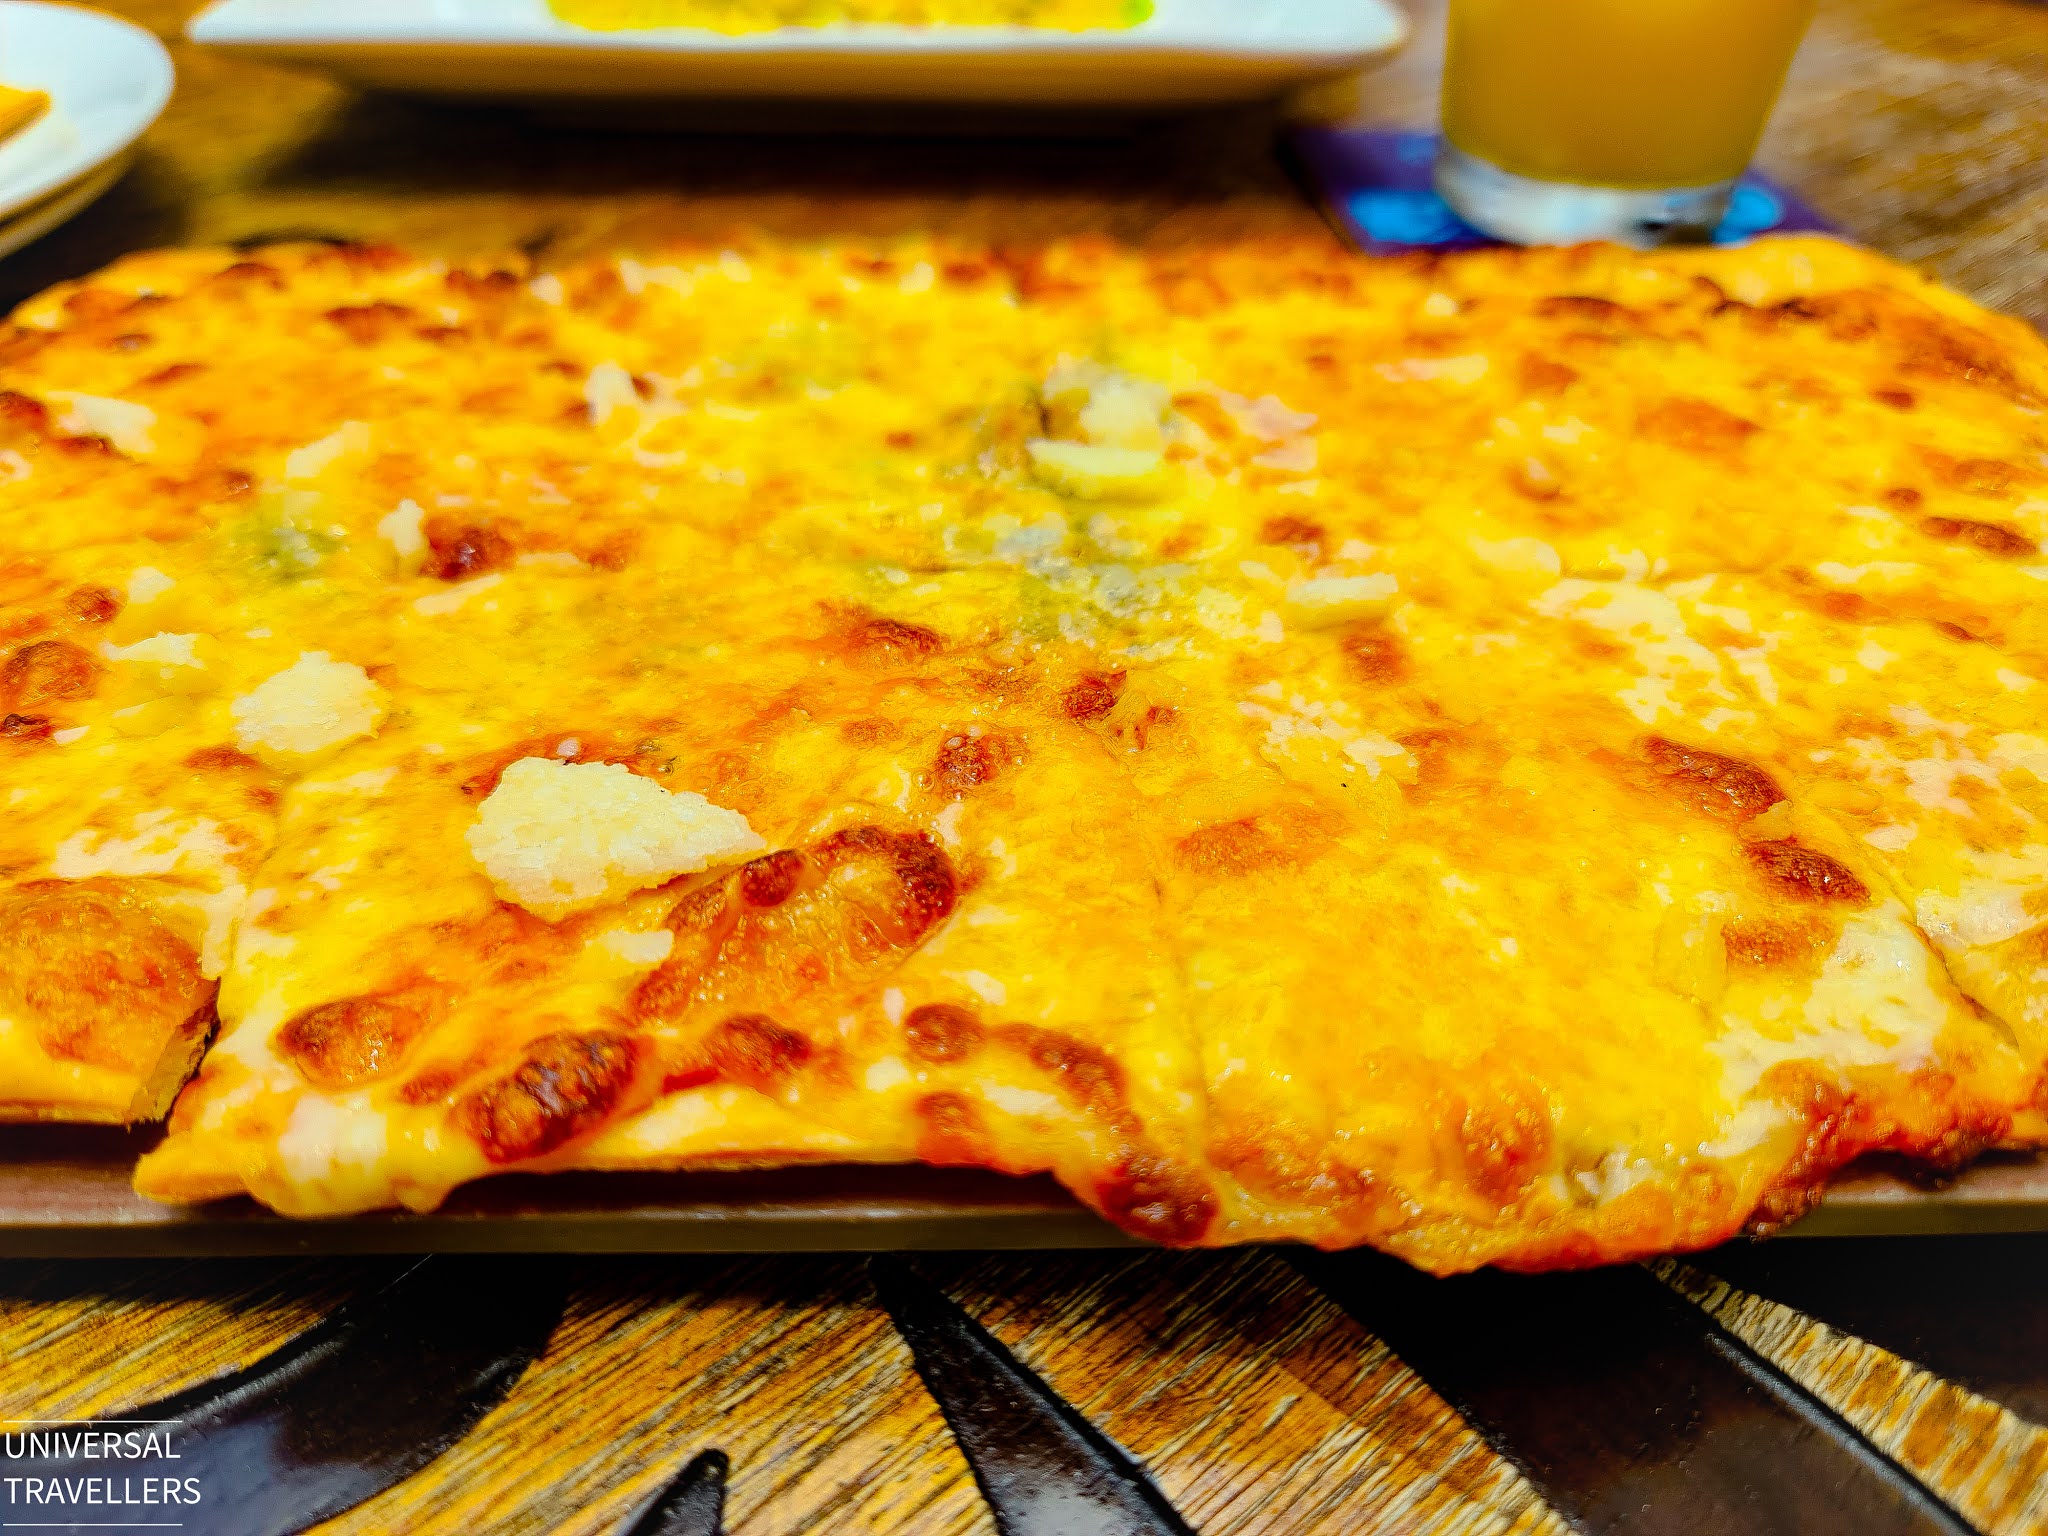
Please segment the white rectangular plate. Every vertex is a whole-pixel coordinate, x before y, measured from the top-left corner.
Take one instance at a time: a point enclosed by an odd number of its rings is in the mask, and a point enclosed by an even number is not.
[[[574,28],[554,18],[543,0],[217,0],[187,29],[193,41],[271,60],[317,66],[371,88],[532,100],[579,98],[791,99],[1024,106],[1164,107],[1262,99],[1358,70],[1403,42],[1408,24],[1387,0],[1156,0],[1155,15],[1133,28],[1076,32],[1018,27],[835,25],[730,36],[691,28],[604,32]]]

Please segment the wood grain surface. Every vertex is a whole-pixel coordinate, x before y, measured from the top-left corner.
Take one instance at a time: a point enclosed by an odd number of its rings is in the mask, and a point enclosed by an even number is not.
[[[383,1488],[319,1529],[353,1533],[623,1532],[702,1450],[730,1458],[723,1525],[734,1533],[1095,1536],[1153,1497],[1203,1536],[1280,1532],[2048,1531],[2048,1314],[2040,1243],[1987,1238],[1771,1245],[1606,1276],[1431,1285],[1362,1260],[1300,1265],[1278,1254],[930,1256],[910,1262],[905,1283],[980,1326],[1014,1382],[1034,1383],[1014,1411],[1047,1412],[1125,1452],[1078,1483],[1049,1463],[1042,1485],[980,1481],[940,1408],[956,1366],[920,1366],[860,1259],[431,1260],[428,1283],[463,1297],[477,1348],[504,1331],[505,1379],[482,1419],[443,1426],[446,1450],[383,1486],[362,1459],[403,1407],[429,1421],[449,1362],[408,1342],[405,1260],[0,1263],[0,1418],[130,1413],[184,1391],[183,1414],[216,1411],[209,1384],[237,1383],[239,1411],[272,1415],[281,1500],[310,1466]],[[387,239],[446,253],[510,246],[567,253],[755,223],[791,233],[941,229],[1014,241],[1092,229],[1155,242],[1321,228],[1277,154],[1270,112],[1226,112],[1095,137],[1016,142],[633,134],[545,122],[520,112],[365,99],[318,77],[210,57],[176,41],[188,0],[118,4],[173,43],[182,86],[130,175],[87,215],[0,265],[0,297],[15,299],[141,246],[314,234]],[[1920,263],[1980,298],[2048,325],[2048,7],[2011,0],[1826,0],[1761,155],[1763,166],[1856,237]],[[1440,21],[1433,4],[1419,7],[1417,46],[1361,87],[1362,121],[1421,126],[1431,119]],[[309,1340],[337,1340],[315,1392],[264,1367]],[[560,1307],[544,1351],[525,1364],[519,1320]],[[711,1502],[693,1498],[662,1530],[703,1530]],[[282,1503],[235,1529],[299,1529]],[[1128,1473],[1143,1487],[1106,1503],[1086,1493]]]
[[[1022,1377],[1122,1451],[1185,1526],[1206,1536],[1275,1532],[1793,1532],[2048,1531],[2041,1427],[1922,1366],[1720,1275],[1768,1285],[1749,1252],[1729,1250],[1687,1263],[1593,1275],[1430,1282],[1368,1262],[1343,1274],[1269,1253],[916,1259],[913,1283],[982,1327]],[[0,1418],[127,1414],[284,1344],[341,1304],[396,1322],[329,1362],[315,1402],[284,1397],[281,1462],[316,1461],[329,1476],[396,1420],[434,1432],[421,1406],[444,1390],[444,1366],[410,1334],[448,1331],[447,1308],[471,1315],[472,1354],[502,1312],[560,1309],[545,1349],[481,1419],[463,1424],[433,1461],[318,1529],[330,1533],[626,1532],[654,1495],[704,1450],[722,1451],[731,1467],[724,1528],[732,1533],[869,1532],[941,1536],[1092,1536],[1115,1529],[1049,1493],[999,1525],[937,1404],[965,1365],[918,1366],[860,1259],[588,1261],[444,1259],[426,1324],[405,1325],[420,1283],[389,1264],[0,1265]],[[1918,1346],[1937,1356],[1986,1327],[2023,1344],[2040,1336],[2048,1302],[2006,1286],[1973,1314],[1973,1273],[1939,1262],[1944,1239],[1801,1244],[1803,1284],[1833,1281],[1913,1327]],[[1733,1335],[1782,1373],[1783,1403],[1767,1413],[1738,1401],[1692,1353]],[[2042,1252],[2038,1241],[1982,1239],[1971,1261],[2017,1276]],[[2048,1387],[2048,1359],[2022,1348],[2007,1374]],[[1358,1320],[1377,1307],[1411,1362]],[[289,1508],[274,1523],[233,1529],[300,1530]],[[1651,1304],[1615,1304],[1618,1290],[1639,1290]],[[1416,1308],[1410,1281],[1437,1298]]]

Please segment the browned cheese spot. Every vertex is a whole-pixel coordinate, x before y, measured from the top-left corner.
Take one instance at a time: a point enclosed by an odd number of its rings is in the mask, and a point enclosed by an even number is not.
[[[1728,454],[1740,448],[1758,429],[1757,425],[1706,401],[1683,397],[1672,397],[1640,412],[1636,426],[1641,435],[1678,450],[1700,454]]]
[[[1775,780],[1765,771],[1741,760],[1651,736],[1644,741],[1642,751],[1653,771],[1679,791],[1693,808],[1721,821],[1747,822],[1786,798]]]
[[[816,848],[816,856],[830,869],[851,869],[862,865],[885,870],[893,888],[886,906],[900,944],[914,943],[953,911],[959,892],[959,877],[943,850],[925,833],[893,833],[865,826],[827,836]]]
[[[12,740],[47,740],[52,734],[55,726],[49,716],[34,714],[10,713],[0,718],[0,736]]]
[[[1999,523],[1930,516],[1919,524],[1921,532],[1935,539],[1966,544],[1984,553],[2000,559],[2032,558],[2040,553],[2039,546],[2014,529]]]
[[[1394,634],[1376,626],[1359,625],[1347,628],[1338,636],[1338,644],[1352,675],[1362,681],[1376,685],[1392,684],[1401,680],[1407,671],[1405,654],[1399,640]]]
[[[954,909],[960,879],[944,852],[926,835],[857,826],[835,833],[804,849],[785,850],[776,874],[754,876],[762,893],[785,892],[773,906],[751,901],[746,870],[690,888],[677,901],[665,921],[677,939],[670,957],[640,982],[631,1001],[634,1017],[671,1024],[712,1001],[779,1011],[899,959]]]
[[[1198,875],[1240,875],[1289,862],[1285,849],[1252,817],[1201,827],[1180,840],[1176,847],[1176,855],[1187,868]]]
[[[1534,309],[1538,317],[1548,319],[1566,319],[1602,327],[1623,328],[1640,325],[1641,317],[1637,312],[1615,301],[1598,296],[1566,294],[1547,296],[1539,300]]]
[[[142,905],[113,886],[45,880],[18,888],[0,902],[0,992],[28,1014],[40,1042],[54,1056],[141,1075],[154,1067],[173,1031],[201,1012],[212,996],[215,986],[200,975],[196,949],[151,915]]]
[[[1062,707],[1067,717],[1079,721],[1097,720],[1107,716],[1115,709],[1124,684],[1124,673],[1117,672],[1105,674],[1085,674],[1067,689],[1062,698]]]
[[[807,1036],[784,1025],[766,1013],[743,1013],[730,1016],[713,1028],[704,1045],[710,1065],[720,1079],[743,1084],[762,1092],[772,1092],[810,1060],[815,1050]]]
[[[945,648],[946,638],[932,629],[904,621],[870,613],[855,615],[844,631],[845,648],[856,658],[881,662],[923,659],[936,654]]]
[[[89,697],[95,690],[101,667],[85,649],[63,640],[34,641],[17,649],[0,670],[0,692],[16,707],[27,712],[50,702],[73,701]]]
[[[967,1008],[951,1004],[933,1003],[917,1006],[905,1016],[903,1026],[907,1052],[916,1060],[936,1064],[958,1062],[975,1054],[984,1042],[985,1032],[978,1018]]]
[[[64,605],[67,616],[76,623],[98,626],[111,621],[123,607],[123,597],[104,586],[82,585],[67,594]]]
[[[1868,905],[1872,894],[1854,873],[1833,857],[1789,840],[1753,843],[1746,850],[1750,862],[1777,890],[1800,899],[1860,906]]]
[[[1118,1227],[1164,1244],[1184,1245],[1198,1242],[1208,1230],[1216,1215],[1216,1197],[1195,1171],[1156,1153],[1142,1152],[1128,1156],[1114,1174],[1097,1185],[1096,1193],[1102,1209]]]
[[[2005,498],[2011,495],[2022,482],[2030,478],[2019,466],[2003,460],[1979,457],[1957,459],[1929,450],[1922,450],[1922,455],[1938,480],[1951,488],[1964,493],[1984,497]]]
[[[958,1092],[937,1092],[924,1095],[916,1102],[915,1111],[923,1125],[918,1141],[918,1156],[922,1161],[940,1165],[975,1164],[983,1161],[986,1135],[979,1110],[974,1100]]]
[[[1123,1108],[1125,1087],[1122,1069],[1104,1050],[1062,1032],[1033,1025],[1017,1024],[1004,1027],[1003,1038],[1018,1048],[1032,1065],[1052,1079],[1057,1092],[1094,1114],[1105,1118],[1117,1116]]]
[[[406,306],[384,301],[377,301],[366,305],[337,307],[326,311],[325,318],[340,329],[356,344],[368,346],[386,341],[414,318],[416,312]]]
[[[1298,516],[1282,515],[1269,518],[1262,525],[1259,536],[1260,542],[1271,545],[1295,547],[1308,546],[1320,551],[1326,538],[1326,532],[1321,524]]]
[[[460,581],[501,569],[511,564],[516,553],[512,540],[488,524],[455,525],[444,519],[430,519],[425,530],[430,552],[425,568],[427,574],[443,581]]]
[[[1837,933],[1828,921],[1815,917],[1792,919],[1759,917],[1730,919],[1723,927],[1722,938],[1728,963],[1748,968],[1786,970],[1801,968],[1828,952]]]
[[[928,775],[930,786],[939,794],[956,799],[979,787],[995,780],[1001,772],[1000,753],[995,743],[988,736],[950,736],[940,747]]]
[[[1576,381],[1580,376],[1577,370],[1565,364],[1534,354],[1524,354],[1520,370],[1521,389],[1524,394],[1543,396],[1555,395]]]
[[[1911,390],[1902,388],[1881,388],[1871,391],[1871,399],[1894,410],[1903,411],[1913,410],[1917,404],[1917,398]]]
[[[203,770],[259,770],[263,767],[257,759],[233,746],[222,744],[198,749],[188,755],[185,760],[187,766]]]
[[[1506,1207],[1520,1199],[1549,1160],[1553,1145],[1553,1123],[1547,1104],[1535,1092],[1503,1093],[1496,1101],[1469,1106],[1462,1120],[1461,1137],[1465,1162],[1474,1186],[1487,1197]]]
[[[466,1095],[455,1111],[457,1123],[473,1137],[491,1162],[502,1165],[542,1156],[600,1125],[627,1093],[637,1066],[640,1048],[634,1037],[611,1031],[548,1034],[528,1044],[522,1064],[510,1075]]]
[[[795,893],[807,870],[807,861],[798,850],[784,849],[766,855],[751,862],[742,868],[738,877],[741,897],[746,903],[757,908],[773,908],[781,905]]]
[[[295,1015],[279,1028],[273,1044],[307,1081],[322,1089],[345,1090],[391,1073],[431,1022],[433,1011],[426,998],[402,994],[352,996],[314,1007]]]

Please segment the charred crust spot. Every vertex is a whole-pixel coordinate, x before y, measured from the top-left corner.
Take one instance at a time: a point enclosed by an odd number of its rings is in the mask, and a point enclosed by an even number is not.
[[[1067,689],[1062,698],[1062,708],[1068,717],[1077,721],[1088,721],[1104,718],[1116,708],[1124,683],[1124,673],[1117,672],[1105,674],[1085,674]]]
[[[804,856],[796,850],[783,849],[751,861],[740,870],[738,878],[740,894],[748,905],[759,908],[774,908],[788,900],[802,880],[806,867]]]
[[[727,1018],[714,1027],[704,1044],[710,1065],[720,1079],[740,1083],[763,1092],[772,1092],[813,1057],[814,1047],[806,1036],[763,1013],[740,1013]]]
[[[1123,1107],[1125,1087],[1121,1068],[1105,1051],[1069,1035],[1037,1026],[1020,1024],[1005,1027],[1003,1037],[1021,1052],[1032,1065],[1052,1079],[1058,1092],[1096,1115],[1115,1116]]]
[[[985,1040],[985,1030],[973,1012],[962,1006],[933,1002],[914,1008],[904,1017],[903,1028],[907,1050],[914,1059],[933,1064],[958,1062],[976,1054]]]
[[[41,740],[50,738],[54,727],[50,717],[43,715],[9,713],[0,718],[0,737],[15,740]]]
[[[406,306],[384,301],[377,301],[366,305],[337,307],[327,310],[324,317],[347,335],[350,340],[360,345],[372,345],[386,340],[414,318],[415,312]]]
[[[51,880],[20,886],[0,904],[0,993],[27,1012],[40,1042],[56,1057],[144,1074],[155,1066],[169,1034],[207,1005],[215,989],[199,973],[197,951],[117,887],[96,883]]]
[[[1871,901],[1871,892],[1854,873],[1833,857],[1790,840],[1751,843],[1746,850],[1749,861],[1775,888],[1792,897],[1815,902],[1865,906]]]
[[[426,573],[442,581],[457,582],[501,569],[511,564],[516,552],[511,540],[487,523],[454,526],[433,519],[425,530],[430,552]]]
[[[66,615],[76,623],[92,625],[102,625],[112,620],[120,611],[123,605],[122,597],[107,587],[92,585],[83,585],[72,590],[65,598],[64,604]]]
[[[1984,553],[2000,559],[2030,558],[2039,554],[2039,546],[2016,530],[2000,523],[1930,516],[1920,523],[1920,532],[1938,540],[1964,543]]]
[[[1722,821],[1747,822],[1786,798],[1776,781],[1765,771],[1742,760],[1684,745],[1653,735],[1644,741],[1642,751],[1653,771],[1681,791],[1693,808]]]
[[[957,798],[996,779],[1001,771],[999,754],[994,742],[986,736],[951,736],[943,743],[935,757],[929,776],[931,787],[940,794]]]
[[[344,1090],[376,1079],[392,1071],[431,1022],[431,1011],[422,998],[396,994],[348,997],[300,1012],[279,1028],[273,1044],[309,1083],[328,1090]]]
[[[95,690],[100,669],[93,657],[79,646],[63,640],[34,641],[17,649],[0,670],[0,689],[12,703],[27,709],[53,701],[70,701],[89,697]]]
[[[1158,1154],[1146,1152],[1127,1157],[1114,1175],[1097,1185],[1097,1197],[1105,1214],[1123,1229],[1161,1243],[1183,1245],[1199,1241],[1216,1217],[1216,1197],[1193,1171]]]
[[[1326,532],[1321,524],[1298,516],[1283,515],[1269,518],[1262,524],[1259,535],[1260,543],[1278,546],[1312,546],[1320,550],[1326,537]]]
[[[945,637],[936,631],[910,622],[873,614],[862,614],[855,617],[845,630],[846,645],[851,652],[875,660],[919,659],[935,655],[946,647]]]
[[[634,1038],[611,1030],[585,1033],[562,1032],[541,1037],[528,1044],[522,1064],[511,1074],[464,1097],[456,1112],[458,1123],[476,1140],[491,1163],[506,1164],[543,1156],[600,1124],[626,1095],[637,1066],[641,1047]]]
[[[1382,685],[1400,681],[1406,673],[1407,663],[1403,649],[1396,635],[1378,627],[1358,626],[1345,629],[1338,638],[1339,648],[1353,676],[1367,683]]]

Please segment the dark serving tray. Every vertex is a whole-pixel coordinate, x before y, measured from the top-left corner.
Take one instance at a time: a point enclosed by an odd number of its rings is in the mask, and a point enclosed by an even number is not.
[[[195,1208],[167,1207],[135,1195],[128,1182],[133,1163],[160,1133],[93,1127],[0,1126],[0,1255],[49,1257],[408,1252],[722,1253],[824,1251],[1102,1248],[1137,1242],[1083,1208],[1048,1178],[1015,1179],[984,1172],[918,1167],[815,1166],[754,1173],[507,1175],[464,1188],[433,1213],[388,1212],[313,1221],[282,1218],[243,1198]],[[1937,1190],[1880,1169],[1854,1169],[1840,1180],[1819,1209],[1788,1231],[1815,1236],[2048,1230],[2048,1160],[2011,1156],[1986,1160]]]

